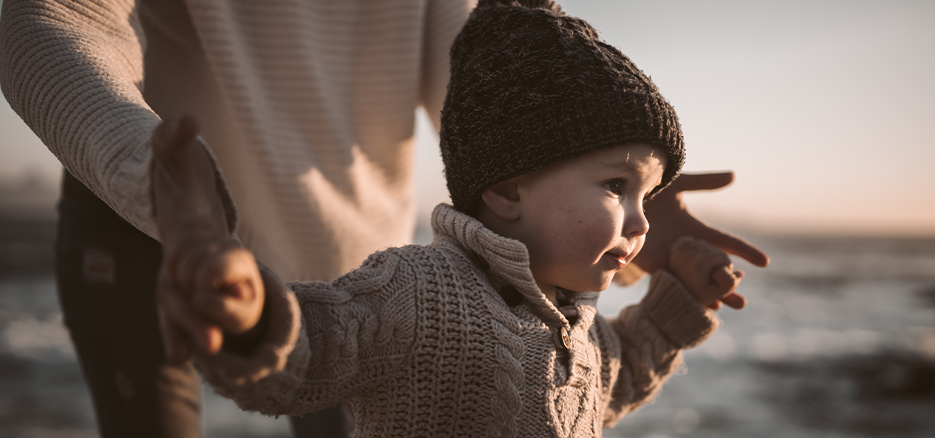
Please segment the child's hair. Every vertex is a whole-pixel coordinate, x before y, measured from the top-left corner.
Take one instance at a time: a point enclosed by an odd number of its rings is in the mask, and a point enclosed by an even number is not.
[[[595,30],[583,20],[565,15],[559,6],[548,0],[505,1],[481,0],[454,42],[451,51],[451,75],[441,121],[440,143],[448,187],[455,208],[469,214],[473,213],[484,190],[492,185],[598,149],[631,143],[649,143],[668,154],[668,162],[659,191],[675,179],[685,160],[682,134],[676,113],[648,77],[618,50],[600,40]]]

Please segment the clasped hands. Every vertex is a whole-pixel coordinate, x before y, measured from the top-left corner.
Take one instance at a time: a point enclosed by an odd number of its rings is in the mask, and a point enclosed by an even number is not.
[[[651,226],[643,248],[634,260],[634,265],[643,271],[652,273],[661,268],[669,268],[694,295],[696,290],[705,297],[698,302],[717,311],[724,304],[737,310],[746,306],[746,298],[735,290],[743,276],[742,271],[735,271],[727,254],[736,255],[759,267],[769,266],[769,257],[763,251],[741,238],[711,227],[694,217],[688,210],[682,196],[685,191],[712,190],[722,188],[732,183],[735,175],[731,172],[699,174],[682,174],[667,188],[646,204],[646,216]],[[704,281],[691,279],[693,275],[685,270],[691,253],[707,254],[703,265],[709,274]],[[723,292],[718,299],[711,300],[711,295]]]
[[[157,297],[160,325],[167,361],[175,364],[183,362],[190,357],[196,348],[207,354],[215,354],[221,350],[225,338],[244,334],[256,326],[261,316],[265,297],[263,283],[256,261],[250,252],[241,248],[232,238],[217,190],[213,165],[202,146],[197,141],[197,124],[190,116],[162,122],[151,137],[154,158],[152,172],[153,201],[160,239],[163,246],[163,261],[157,285]]]

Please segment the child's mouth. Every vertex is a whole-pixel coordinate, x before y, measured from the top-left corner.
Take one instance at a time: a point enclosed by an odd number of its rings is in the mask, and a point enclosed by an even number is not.
[[[616,266],[616,269],[623,269],[628,263],[627,254],[622,254],[610,252],[605,253]]]

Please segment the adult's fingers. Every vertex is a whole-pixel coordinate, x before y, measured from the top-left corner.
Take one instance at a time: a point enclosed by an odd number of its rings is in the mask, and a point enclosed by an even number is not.
[[[168,323],[173,324],[189,338],[193,340],[195,345],[204,352],[210,354],[216,353],[220,350],[223,339],[222,333],[218,327],[205,322],[193,312],[188,301],[176,290],[170,286],[163,284],[160,288],[158,296],[159,305],[166,318]]]
[[[152,137],[152,145],[155,157],[164,162],[170,162],[181,158],[178,155],[184,145],[194,140],[198,132],[198,125],[194,118],[186,115],[181,117],[167,120],[158,125]]]
[[[193,349],[191,339],[176,325],[169,319],[160,308],[158,312],[159,326],[161,335],[166,359],[169,364],[176,365],[181,364],[191,356]]]
[[[769,256],[763,251],[742,238],[707,226],[705,230],[699,237],[728,253],[738,256],[756,266],[765,267],[769,265],[770,261]]]
[[[154,162],[152,170],[152,192],[161,242],[171,248],[181,239],[195,232],[202,232],[227,237],[228,232],[222,205],[215,186],[215,173],[208,153],[195,140],[198,128],[194,119],[188,116],[164,122],[157,127],[152,136],[152,143],[154,154]]]
[[[671,184],[673,185],[669,188],[675,192],[702,190],[713,190],[725,187],[733,182],[734,178],[734,174],[731,170],[725,172],[694,174],[682,174]]]
[[[740,310],[744,308],[747,303],[747,298],[737,292],[733,292],[721,298],[721,301],[726,305],[734,309]]]

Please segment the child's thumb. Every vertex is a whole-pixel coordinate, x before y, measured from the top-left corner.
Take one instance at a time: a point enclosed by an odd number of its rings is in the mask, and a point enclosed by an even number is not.
[[[727,291],[733,290],[739,283],[740,278],[734,273],[732,265],[724,265],[714,269],[711,275],[713,281],[721,288]]]

